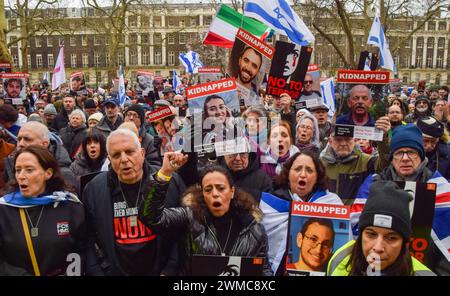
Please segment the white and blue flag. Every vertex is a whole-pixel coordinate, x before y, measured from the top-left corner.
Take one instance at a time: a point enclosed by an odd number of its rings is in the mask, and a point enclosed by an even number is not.
[[[303,21],[292,9],[286,0],[273,0],[269,1],[265,0],[247,0],[244,10],[244,15],[254,18],[269,26],[279,33],[287,36],[293,42],[300,45],[305,46],[314,42],[315,38]]]
[[[181,83],[182,84],[180,79],[177,74],[176,71],[173,71],[173,89],[177,95],[178,94],[180,93],[179,88],[180,85],[181,87]]]
[[[199,54],[193,51],[189,51],[185,53],[182,53],[179,55],[179,59],[182,64],[186,69],[187,74],[188,73],[194,73],[192,74],[198,73],[198,68],[203,67],[203,63],[201,62],[199,58]]]
[[[336,106],[335,91],[333,78],[330,78],[320,82],[320,86],[323,100],[324,102],[328,107],[329,108],[328,115],[329,118],[332,118],[336,110]]]
[[[364,69],[362,70],[367,71],[371,71],[371,66],[370,68],[372,59],[372,53],[369,53],[365,60]]]
[[[123,108],[126,101],[125,83],[124,81],[123,70],[121,65],[120,64],[119,73],[119,78],[118,93],[117,97],[121,108]]]
[[[367,45],[373,45],[378,47],[380,51],[380,59],[379,63],[380,67],[394,71],[394,62],[390,51],[388,42],[386,38],[378,16],[375,16],[368,38]]]

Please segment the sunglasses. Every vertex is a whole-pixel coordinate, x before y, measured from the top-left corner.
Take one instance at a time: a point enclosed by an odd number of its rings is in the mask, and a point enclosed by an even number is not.
[[[304,84],[313,84],[313,81],[304,81]]]

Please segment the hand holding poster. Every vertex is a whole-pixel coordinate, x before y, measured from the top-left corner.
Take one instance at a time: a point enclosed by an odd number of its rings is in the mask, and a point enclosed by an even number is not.
[[[183,143],[178,145],[179,140],[178,136],[182,133],[177,133],[178,126],[175,117],[175,115],[171,106],[165,106],[158,109],[147,114],[147,121],[151,123],[155,130],[161,140],[160,151],[161,155],[164,155],[165,152],[172,152],[176,151],[181,150]]]
[[[275,47],[276,56],[274,54],[267,83],[267,94],[277,96],[279,96],[283,93],[288,93],[292,99],[297,100],[300,96],[303,87],[303,83],[307,70],[312,51],[312,48],[298,45],[281,41],[277,41]]]
[[[288,259],[286,263],[287,274],[295,276],[302,275],[325,275],[327,264],[332,255],[333,251],[338,249],[350,240],[350,209],[348,206],[314,203],[292,202],[289,224],[289,232]]]
[[[228,74],[236,79],[239,95],[239,101],[243,103],[243,105],[248,106],[262,104],[259,100],[258,90],[259,90],[264,77],[269,71],[270,64],[274,54],[274,48],[242,29],[239,28],[231,54],[228,66]]]

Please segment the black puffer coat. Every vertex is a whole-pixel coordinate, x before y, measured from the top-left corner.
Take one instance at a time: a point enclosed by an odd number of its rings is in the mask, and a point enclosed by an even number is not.
[[[428,161],[427,167],[433,172],[437,170],[448,180],[450,179],[450,145],[446,143],[440,141],[436,146],[435,150],[431,152],[426,154]]]
[[[68,152],[71,159],[72,160],[74,159],[77,153],[77,152],[81,152],[81,145],[83,140],[87,133],[87,128],[85,124],[82,124],[80,127],[74,128],[70,125],[66,127],[61,129],[59,133],[64,145],[64,146]]]
[[[156,232],[168,232],[179,231],[181,236],[187,233],[188,241],[184,256],[180,256],[181,260],[181,274],[185,273],[189,273],[189,257],[185,254],[214,255],[220,255],[222,249],[217,239],[218,236],[213,225],[211,215],[205,205],[201,194],[188,193],[183,199],[183,207],[169,208],[165,208],[165,202],[164,197],[167,184],[155,182],[154,195],[148,195],[139,210],[141,220]],[[232,218],[243,226],[242,227],[232,245],[231,249],[227,255],[249,257],[261,257],[265,259],[263,275],[272,275],[267,255],[268,247],[267,236],[263,225],[258,222],[263,218],[258,209],[253,209],[251,213],[240,208],[236,205]],[[252,198],[241,191],[237,190],[235,197],[239,199],[238,194],[245,194],[248,199]]]

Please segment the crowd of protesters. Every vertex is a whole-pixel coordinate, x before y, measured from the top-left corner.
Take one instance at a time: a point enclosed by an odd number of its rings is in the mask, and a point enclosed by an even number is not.
[[[245,139],[244,149],[234,154],[216,157],[213,153],[201,156],[192,151],[180,151],[178,133],[191,123],[184,89],[189,82],[183,79],[183,85],[175,91],[168,82],[153,85],[155,90],[144,96],[135,95],[132,86],[127,89],[125,105],[120,103],[113,88],[88,89],[86,94],[71,92],[65,84],[56,92],[51,91],[46,81],[30,86],[22,105],[7,104],[0,96],[0,186],[3,196],[0,201],[0,275],[186,275],[190,274],[190,254],[265,257],[263,275],[281,275],[283,271],[271,269],[268,255],[270,242],[262,222],[264,214],[258,206],[263,192],[268,192],[287,201],[317,202],[352,206],[360,196],[370,197],[358,219],[352,226],[358,235],[341,250],[336,250],[327,269],[327,275],[365,275],[367,253],[374,252],[385,259],[381,267],[383,275],[450,274],[449,254],[444,254],[441,247],[432,242],[428,267],[410,256],[406,246],[412,230],[408,207],[408,196],[391,181],[407,181],[426,182],[439,175],[445,183],[450,177],[449,123],[449,89],[446,85],[430,88],[405,87],[389,93],[383,100],[374,103],[370,89],[362,85],[354,86],[342,103],[348,105],[349,113],[329,119],[329,107],[324,104],[296,111],[290,95],[270,96],[260,91],[260,105],[247,107],[242,113],[243,129],[231,125],[238,137]],[[336,135],[334,123],[373,126],[384,132],[383,141],[377,142]],[[174,115],[158,122],[149,123],[149,113],[168,105]],[[373,215],[387,212],[393,216],[391,228],[377,227],[373,222]],[[229,114],[223,116],[205,111],[204,116],[214,117],[218,125],[223,124],[223,131],[230,129]],[[376,117],[369,112],[374,104],[382,106],[383,114]],[[214,137],[212,130],[202,130],[202,139]],[[66,259],[71,254],[78,254],[73,261]],[[71,267],[71,262],[79,262],[79,267]],[[440,230],[434,225],[432,230],[438,234]]]

